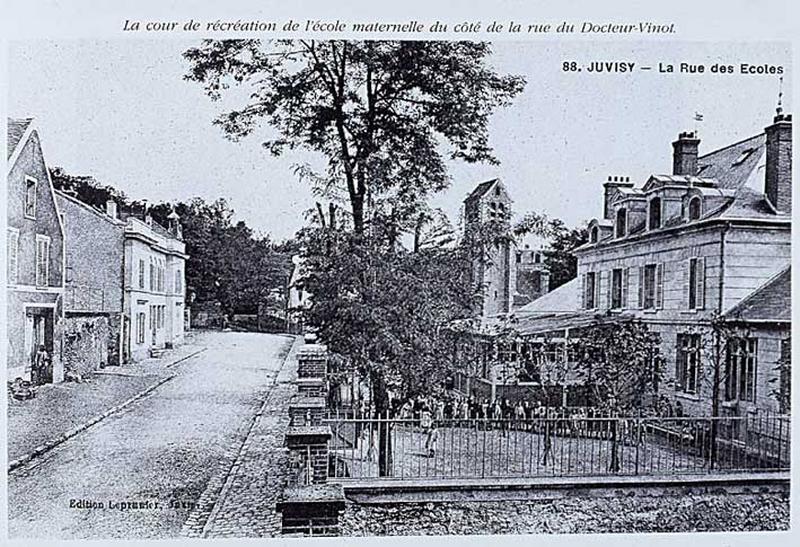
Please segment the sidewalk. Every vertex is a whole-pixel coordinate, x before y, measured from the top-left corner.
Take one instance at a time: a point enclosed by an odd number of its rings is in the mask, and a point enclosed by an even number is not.
[[[275,378],[274,385],[267,396],[240,450],[208,515],[193,514],[184,527],[182,537],[226,538],[255,537],[263,538],[280,536],[280,514],[275,511],[275,506],[285,487],[288,471],[288,455],[283,443],[289,422],[288,409],[289,400],[296,392],[295,380],[297,376],[297,351],[304,343],[302,337],[297,337]]]
[[[93,373],[80,383],[65,382],[40,386],[36,398],[24,401],[8,398],[7,430],[8,434],[7,453],[9,468],[15,468],[23,460],[34,454],[40,453],[91,425],[133,398],[173,377],[177,371],[172,366],[203,350],[202,346],[189,343],[166,353],[160,358],[146,360],[121,366],[110,367]]]

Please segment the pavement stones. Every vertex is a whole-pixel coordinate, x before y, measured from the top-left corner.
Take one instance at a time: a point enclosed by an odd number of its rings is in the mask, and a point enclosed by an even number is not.
[[[276,512],[276,504],[280,499],[287,483],[289,464],[288,451],[284,445],[284,438],[289,426],[288,405],[291,398],[296,394],[297,360],[298,349],[304,345],[302,339],[298,338],[293,345],[276,376],[274,386],[270,389],[262,406],[255,416],[246,438],[240,447],[235,447],[227,456],[231,463],[223,462],[220,467],[224,470],[212,479],[201,498],[197,509],[190,514],[181,532],[182,537],[228,538],[243,537],[280,537],[281,527],[280,513]]]

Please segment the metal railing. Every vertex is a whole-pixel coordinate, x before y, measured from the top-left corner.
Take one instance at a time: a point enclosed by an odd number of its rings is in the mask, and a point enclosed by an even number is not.
[[[790,417],[782,415],[760,415],[740,417],[567,417],[523,419],[436,419],[431,427],[425,427],[417,418],[357,417],[351,415],[329,415],[325,423],[331,426],[332,435],[329,447],[331,477],[337,479],[381,478],[402,479],[481,478],[511,478],[620,475],[671,475],[789,470],[790,458]]]

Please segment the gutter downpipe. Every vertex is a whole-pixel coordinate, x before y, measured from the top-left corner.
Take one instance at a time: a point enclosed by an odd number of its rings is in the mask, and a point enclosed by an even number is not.
[[[723,226],[721,231],[720,248],[720,262],[719,285],[719,294],[718,311],[721,317],[723,311],[724,286],[725,272],[725,243],[726,235],[731,227],[731,222],[727,221]]]

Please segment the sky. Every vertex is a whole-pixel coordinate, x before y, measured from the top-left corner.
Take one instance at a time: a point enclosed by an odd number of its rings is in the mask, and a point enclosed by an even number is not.
[[[791,113],[791,51],[786,43],[656,42],[494,42],[491,63],[498,71],[525,76],[528,84],[511,106],[496,111],[490,123],[490,141],[500,165],[448,163],[451,186],[431,199],[432,206],[444,208],[455,224],[464,198],[477,183],[500,177],[514,202],[515,215],[535,210],[576,225],[602,214],[602,184],[609,175],[628,176],[639,186],[650,174],[671,172],[671,143],[681,131],[699,130],[702,154],[762,132],[774,115],[780,84],[777,74],[711,74],[712,64],[784,66],[784,108]],[[238,142],[227,141],[212,120],[227,109],[238,107],[237,96],[213,103],[198,84],[182,79],[189,67],[181,54],[196,41],[121,39],[103,40],[19,41],[10,43],[7,111],[11,117],[36,117],[47,164],[62,167],[71,174],[90,176],[123,190],[130,198],[158,201],[226,197],[238,218],[277,241],[290,237],[305,223],[303,212],[313,207],[315,197],[295,173],[295,166],[306,162],[319,163],[319,158],[298,150],[276,159],[260,146],[270,127],[262,127],[253,135]],[[635,62],[634,72],[614,73],[564,72],[563,61],[575,61],[583,67],[594,61]],[[679,63],[705,64],[704,74],[680,74]],[[659,73],[658,63],[675,65],[675,73]],[[693,121],[696,111],[703,114],[703,122]],[[654,67],[649,71],[638,70],[641,65]]]

